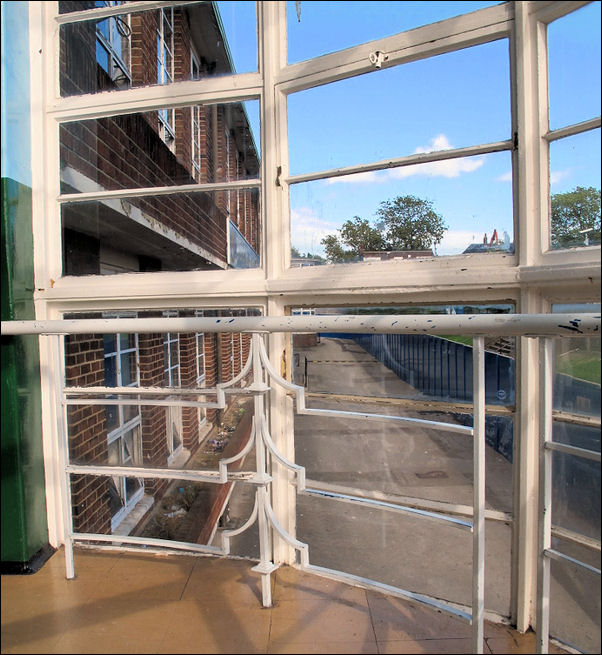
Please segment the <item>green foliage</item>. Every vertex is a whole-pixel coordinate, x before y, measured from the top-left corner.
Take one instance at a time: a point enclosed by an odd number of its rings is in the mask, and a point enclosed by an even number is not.
[[[391,201],[382,202],[376,214],[383,220],[385,231],[385,240],[390,250],[420,250],[427,249],[441,242],[443,236],[447,228],[441,216],[435,212],[430,201],[420,199],[410,195],[396,197]]]
[[[376,213],[379,220],[374,224],[357,216],[344,222],[339,231],[339,236],[327,235],[322,241],[329,262],[347,262],[359,259],[364,251],[421,250],[428,249],[440,242],[447,228],[441,216],[435,212],[430,201],[407,195],[382,202]]]
[[[600,244],[601,220],[601,211],[600,190],[593,187],[586,188],[577,186],[573,191],[555,194],[551,196],[551,242],[552,248],[563,248],[579,246],[583,246],[587,244]],[[586,235],[580,231],[592,228]]]

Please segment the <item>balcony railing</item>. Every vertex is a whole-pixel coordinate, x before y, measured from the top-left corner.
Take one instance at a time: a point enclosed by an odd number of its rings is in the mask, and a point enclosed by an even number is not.
[[[61,497],[67,578],[74,577],[73,545],[77,542],[103,543],[124,548],[141,547],[229,556],[231,539],[258,523],[260,562],[252,569],[262,575],[262,606],[272,606],[270,575],[279,567],[272,550],[278,538],[297,551],[297,566],[305,571],[428,605],[471,623],[473,653],[483,653],[483,636],[485,576],[485,336],[521,336],[541,339],[541,402],[539,554],[537,633],[538,652],[547,652],[549,633],[549,584],[551,559],[565,559],[598,575],[600,570],[551,548],[551,454],[556,451],[600,462],[600,452],[552,442],[552,347],[554,338],[600,336],[599,314],[552,314],[548,315],[459,315],[319,316],[203,318],[158,318],[86,319],[2,322],[3,335],[55,335],[54,357],[57,413],[58,465],[62,475]],[[264,335],[274,332],[298,333],[302,332],[370,334],[403,333],[438,335],[467,335],[473,337],[472,376],[472,426],[376,413],[314,408],[307,406],[304,387],[289,382],[275,370],[265,346]],[[471,520],[390,502],[307,487],[304,468],[282,455],[270,433],[266,393],[277,386],[295,399],[297,414],[370,421],[390,422],[449,432],[472,440],[473,468],[473,503]],[[468,608],[366,578],[312,564],[308,546],[282,527],[271,493],[273,459],[290,472],[289,479],[299,493],[333,498],[437,521],[472,533],[472,603]],[[226,395],[235,393],[251,394],[254,407],[251,438],[235,456],[220,459],[217,470],[200,470],[88,465],[70,462],[66,407],[73,405],[137,404],[142,405],[226,408]],[[71,496],[71,475],[90,475],[149,479],[184,480],[222,485],[234,481],[253,486],[256,499],[250,517],[238,529],[221,531],[221,545],[206,545],[135,536],[83,533],[74,530]],[[114,334],[125,333],[245,333],[252,333],[250,356],[240,374],[230,381],[212,388],[104,387],[66,387],[62,382],[62,336],[68,334]],[[239,470],[238,466],[254,446],[255,470]],[[250,375],[252,382],[243,387],[239,383]]]

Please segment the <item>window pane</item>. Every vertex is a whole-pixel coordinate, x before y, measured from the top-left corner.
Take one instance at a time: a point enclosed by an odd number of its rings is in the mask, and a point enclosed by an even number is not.
[[[513,235],[512,168],[510,152],[502,152],[479,156],[412,166],[373,173],[364,173],[293,185],[290,189],[292,253],[316,255],[329,262],[365,261],[369,259],[413,258],[485,252],[493,255],[506,256],[514,251]]]
[[[551,569],[550,592],[550,633],[553,637],[583,653],[597,653],[601,651],[600,631],[601,615],[601,576],[566,562],[552,559],[550,563]],[[580,560],[600,570],[600,553],[569,543],[559,547],[558,540],[553,540],[552,547],[563,551],[569,556]]]
[[[292,175],[372,162],[419,153],[456,148],[510,138],[510,97],[508,44],[505,39],[333,83],[288,96],[288,120],[290,159],[290,171]]]
[[[600,128],[577,135],[554,141],[550,145],[551,226],[551,249],[600,245],[601,212],[600,207]]]
[[[171,10],[148,10],[106,18],[99,22],[94,20],[62,25],[60,31],[62,57],[60,71],[61,95],[65,96],[109,90],[137,87],[192,79],[191,62],[191,49],[196,52],[200,64],[195,70],[195,78],[257,71],[257,50],[255,2],[198,3],[173,8],[173,27],[171,23]],[[74,10],[61,1],[59,10],[64,13]],[[102,42],[104,53],[98,58],[98,42]],[[161,14],[168,16],[169,20],[161,20]]]
[[[234,246],[239,242],[228,242],[227,233],[230,223],[234,224],[247,251],[255,253],[255,263],[260,255],[259,189],[246,189],[235,192],[199,192],[125,199],[110,199],[78,203],[62,204],[63,245],[63,270],[65,275],[109,274],[122,272],[184,270],[215,270],[244,265],[252,261],[235,258]],[[228,194],[245,195],[247,200],[244,210],[237,214],[227,214]]]
[[[549,77],[550,127],[554,129],[600,116],[601,93],[600,88],[601,73],[600,62],[601,36],[601,15],[600,2],[591,2],[585,6],[548,25],[548,59]]]
[[[325,333],[293,335],[293,381],[306,389],[308,407],[401,416],[472,427],[472,343],[470,338],[451,336]],[[364,422],[354,418],[299,415],[295,419],[297,462],[307,467],[307,476],[327,483],[443,502],[472,505],[472,442],[460,433],[395,422]],[[515,399],[515,339],[491,338],[485,342],[485,399],[489,407],[486,419],[488,504],[500,511],[512,513],[513,412]],[[315,315],[387,313],[395,314],[490,313],[509,313],[511,306],[458,306],[445,307],[315,308]],[[352,441],[361,433],[363,441],[354,447]],[[357,469],[356,461],[366,461],[365,468]]]
[[[61,193],[74,193],[132,188],[180,185],[243,180],[260,177],[258,101],[199,106],[124,115],[62,124],[60,132],[61,174]],[[222,140],[214,141],[214,128],[218,123],[227,125],[230,151],[228,158]],[[192,147],[195,136],[203,164],[200,178],[195,174]],[[173,144],[165,144],[165,132],[159,126],[167,123],[172,127]],[[198,112],[200,123],[195,135],[192,131],[192,109]]]
[[[129,386],[135,384],[137,381],[137,356],[136,352],[130,352],[121,356],[121,386]]]
[[[288,62],[294,63],[404,31],[499,3],[495,2],[423,2],[409,1],[366,2],[352,1],[343,3],[331,1],[293,2],[287,2]]]
[[[601,399],[600,392],[601,370],[601,338],[583,338],[564,338],[555,340],[555,367],[553,400],[556,417],[553,423],[553,440],[600,453],[600,435]],[[601,482],[599,463],[567,454],[555,452],[553,458],[553,493],[552,508],[554,525],[600,540],[600,504]],[[600,304],[557,304],[553,306],[553,312],[600,312]]]

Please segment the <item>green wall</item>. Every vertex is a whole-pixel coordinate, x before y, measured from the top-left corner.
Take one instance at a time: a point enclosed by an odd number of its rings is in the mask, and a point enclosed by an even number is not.
[[[38,338],[34,336],[18,337],[2,336],[1,353],[1,555],[3,573],[26,573],[36,571],[51,553],[48,543],[42,440]],[[33,249],[31,211],[31,189],[11,179],[1,178],[1,319],[6,320],[34,319],[33,292]]]

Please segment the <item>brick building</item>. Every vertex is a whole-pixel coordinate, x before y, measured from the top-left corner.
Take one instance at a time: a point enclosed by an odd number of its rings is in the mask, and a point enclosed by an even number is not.
[[[108,274],[130,272],[253,267],[259,264],[260,221],[258,189],[204,191],[193,191],[65,203],[62,214],[63,268],[66,275]],[[258,178],[260,162],[246,110],[242,103],[179,107],[66,123],[60,127],[61,194],[71,194],[214,183]],[[168,7],[69,25],[61,30],[61,95],[66,96],[155,84],[165,84],[232,72],[233,68],[214,2],[180,7]],[[66,339],[66,383],[75,386],[137,386],[212,387],[239,374],[249,352],[248,335],[185,334],[77,335]],[[219,419],[217,411],[191,407],[88,405],[67,408],[71,460],[99,464],[183,468]],[[115,532],[136,507],[140,516],[165,493],[167,481],[76,476],[71,488],[76,530],[98,533]],[[62,13],[121,3],[60,2]],[[202,311],[165,310],[157,315],[184,316],[203,315]],[[204,315],[232,315],[245,310],[204,310]],[[124,316],[114,312],[102,316]]]

